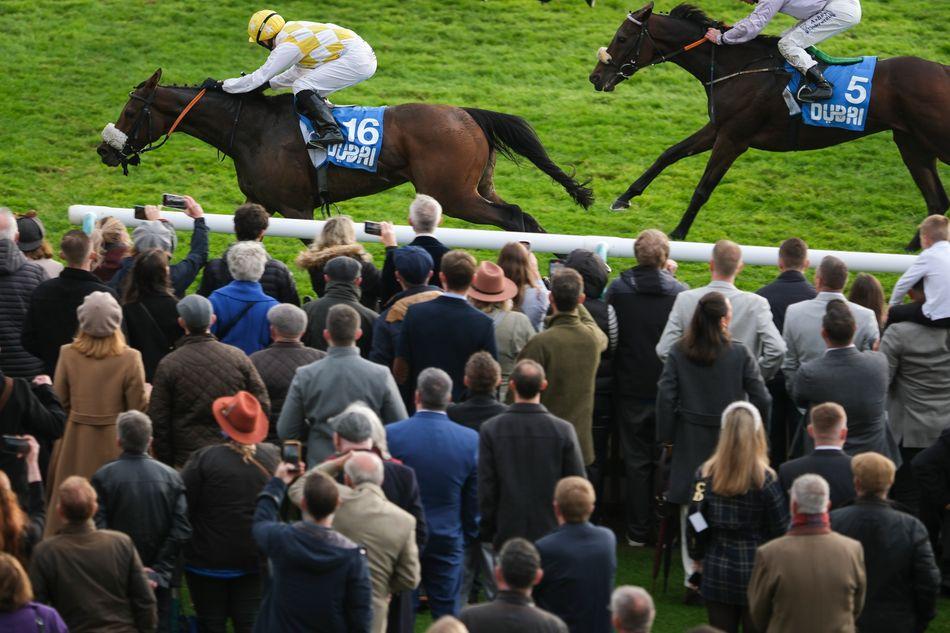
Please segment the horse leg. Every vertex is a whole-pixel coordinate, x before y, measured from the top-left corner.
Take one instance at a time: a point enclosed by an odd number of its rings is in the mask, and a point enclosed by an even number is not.
[[[712,148],[712,152],[703,175],[695,190],[689,205],[676,229],[669,236],[675,240],[681,240],[685,238],[700,209],[710,197],[714,189],[737,158],[748,149],[748,141],[738,142],[723,135],[718,135]]]
[[[647,187],[664,169],[683,158],[707,151],[712,148],[716,138],[717,130],[711,123],[705,126],[687,138],[665,150],[647,170],[611,205],[610,210],[619,211],[630,207],[629,202],[631,198],[641,195]]]
[[[508,230],[514,230],[526,232],[546,232],[531,215],[526,213],[517,205],[508,203],[499,196],[494,187],[493,176],[496,154],[492,151],[481,178],[477,186],[477,191],[479,195],[490,203],[500,208],[501,214],[510,218],[519,228]]]
[[[950,201],[940,179],[935,155],[923,147],[919,141],[908,133],[895,130],[893,134],[894,141],[897,145],[904,163],[921,192],[927,206],[928,214],[945,214],[950,206]],[[920,250],[919,232],[915,232],[914,237],[905,248],[909,252]]]

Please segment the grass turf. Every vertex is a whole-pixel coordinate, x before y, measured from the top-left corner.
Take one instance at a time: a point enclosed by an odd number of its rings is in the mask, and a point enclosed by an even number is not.
[[[371,105],[423,101],[487,108],[521,115],[534,125],[555,161],[590,179],[599,199],[588,213],[572,205],[564,192],[530,165],[518,167],[500,159],[495,179],[501,196],[533,214],[549,232],[631,235],[646,227],[674,228],[705,166],[705,156],[686,159],[666,170],[626,213],[608,213],[607,206],[666,148],[705,124],[705,99],[700,85],[673,64],[654,68],[621,85],[614,94],[595,93],[587,80],[597,47],[607,44],[631,5],[617,0],[601,0],[594,11],[578,0],[559,0],[543,6],[534,0],[377,0],[373,2],[284,0],[277,7],[285,17],[330,21],[355,29],[376,48],[380,69],[372,79],[342,93],[334,100]],[[162,191],[192,194],[211,212],[228,212],[243,201],[229,161],[218,164],[213,149],[185,135],[177,135],[160,151],[148,155],[128,178],[100,164],[94,151],[102,125],[116,119],[130,89],[162,66],[165,83],[196,83],[208,76],[224,78],[257,68],[265,54],[243,36],[248,15],[259,6],[228,0],[212,3],[141,0],[3,0],[5,35],[0,41],[0,203],[18,211],[38,209],[55,242],[68,227],[64,211],[72,202],[118,206],[157,202]],[[816,152],[780,154],[751,151],[738,160],[701,213],[689,239],[710,242],[725,236],[745,244],[773,245],[794,234],[818,248],[900,252],[926,208],[887,133],[856,142]],[[945,0],[865,0],[863,23],[823,46],[831,55],[916,55],[944,62],[950,57],[950,4]],[[359,220],[403,220],[413,189],[406,187],[340,204],[340,209]],[[658,596],[657,632],[679,631],[704,619],[703,611],[679,606],[680,591]],[[649,554],[621,548],[618,582],[647,583]],[[730,22],[741,18],[749,8],[735,0],[697,0],[710,14]],[[268,250],[289,264],[301,247],[297,240],[268,239]],[[740,286],[753,290],[776,274],[772,268],[749,268],[739,279]],[[704,265],[683,265],[682,276],[693,285],[705,283]],[[950,632],[946,602],[931,630]],[[780,15],[766,31],[777,34],[793,22]],[[229,237],[213,236],[212,253],[220,253]],[[302,293],[312,293],[305,273],[296,272]],[[662,0],[656,10],[669,10],[675,2]],[[611,261],[616,271],[630,262]],[[450,218],[446,226],[466,225]]]

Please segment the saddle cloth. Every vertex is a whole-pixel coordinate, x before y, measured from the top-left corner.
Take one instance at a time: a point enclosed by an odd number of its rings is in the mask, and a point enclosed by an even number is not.
[[[791,74],[791,78],[783,93],[791,115],[801,113],[804,124],[813,126],[839,128],[854,131],[863,131],[867,120],[873,78],[877,57],[865,56],[860,62],[849,65],[834,65],[821,68],[824,76],[834,86],[834,94],[831,99],[817,103],[799,103],[795,97],[803,79],[801,73],[789,64],[785,63],[785,70]]]
[[[325,162],[342,167],[367,171],[373,173],[377,171],[378,160],[383,140],[385,107],[337,106],[331,111],[346,140],[342,143],[332,145],[327,148],[307,148],[314,168],[319,169]],[[305,143],[314,129],[308,118],[298,114],[301,133]]]

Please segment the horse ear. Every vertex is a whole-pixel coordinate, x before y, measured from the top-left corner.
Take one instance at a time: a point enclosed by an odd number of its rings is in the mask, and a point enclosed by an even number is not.
[[[651,0],[648,4],[633,13],[634,17],[641,21],[645,20],[651,16],[654,6],[654,2]]]
[[[145,88],[151,89],[158,85],[162,75],[162,69],[158,68],[150,77],[145,83]]]

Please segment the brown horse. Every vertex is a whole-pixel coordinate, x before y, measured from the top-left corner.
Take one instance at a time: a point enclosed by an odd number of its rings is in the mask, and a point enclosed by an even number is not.
[[[929,213],[947,213],[950,202],[939,178],[936,161],[950,162],[950,67],[915,57],[898,57],[879,61],[875,70],[865,131],[861,132],[805,126],[799,117],[791,117],[781,94],[790,77],[781,69],[785,61],[776,48],[777,37],[761,36],[745,44],[719,47],[707,43],[685,50],[688,45],[701,39],[708,28],[728,29],[689,4],[675,7],[669,15],[653,14],[653,2],[627,16],[589,77],[596,90],[610,91],[640,69],[667,61],[677,64],[705,85],[711,121],[687,138],[669,148],[612,204],[613,211],[628,208],[630,199],[641,194],[666,167],[685,157],[712,150],[704,173],[678,226],[670,235],[677,239],[685,238],[697,214],[734,161],[749,148],[778,152],[820,149],[890,129],[908,170],[923,194]],[[907,248],[920,248],[917,235]]]
[[[435,197],[448,215],[476,223],[496,225],[507,230],[543,232],[536,220],[517,206],[506,202],[494,191],[493,176],[496,152],[510,157],[519,153],[564,187],[576,203],[589,208],[594,194],[552,162],[532,127],[518,116],[476,109],[424,104],[405,104],[386,108],[384,118],[384,136],[377,173],[328,166],[329,203],[372,194],[412,181],[417,191]],[[260,203],[270,212],[293,218],[309,219],[321,202],[314,170],[307,154],[290,94],[267,97],[258,92],[240,96],[209,90],[184,117],[177,129],[210,144],[233,159],[240,188],[250,202]],[[199,88],[160,86],[161,68],[132,92],[115,126],[125,136],[121,149],[104,141],[96,148],[103,162],[110,166],[137,164],[142,153],[158,148],[155,142],[170,130],[174,121],[198,94]]]

